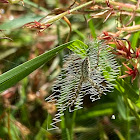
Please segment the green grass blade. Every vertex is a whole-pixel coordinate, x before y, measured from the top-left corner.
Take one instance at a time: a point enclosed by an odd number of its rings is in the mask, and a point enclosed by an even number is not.
[[[13,30],[17,28],[22,27],[24,24],[35,21],[36,20],[37,21],[42,18],[42,16],[31,14],[27,14],[18,18],[16,18],[10,21],[8,21],[0,25],[0,29],[8,31]]]
[[[76,121],[79,121],[77,122],[85,120],[92,119],[95,117],[104,116],[105,115],[109,115],[113,114],[113,108],[115,111],[116,105],[116,103],[103,103],[105,104],[101,104],[94,106],[96,107],[92,107],[91,109],[81,111],[80,113],[80,111],[76,114],[78,114],[78,118],[77,116]]]
[[[67,47],[82,58],[86,58],[84,57],[88,54],[86,52],[88,48],[88,46],[81,41],[77,41],[79,42],[76,42],[76,44],[71,44],[71,46]]]
[[[0,76],[0,92],[1,92],[9,88],[14,85],[19,81],[27,76],[32,72],[44,64],[55,56],[58,52],[67,47],[72,48],[72,50],[75,45],[77,47],[82,45],[85,44],[78,40],[75,41],[72,41],[65,44],[59,46],[49,51],[48,51],[41,55],[20,65],[16,67],[1,75]]]
[[[94,24],[92,19],[87,23],[89,23],[89,27],[91,31],[92,37],[95,38],[96,38],[96,34]],[[90,16],[87,17],[90,18]]]
[[[136,32],[133,36],[132,43],[132,45],[131,45],[134,50],[135,48],[139,46],[137,46],[138,43],[140,32]]]
[[[115,87],[123,96],[127,96],[132,102],[136,104],[139,98],[139,96],[135,91],[135,90],[128,85],[123,79],[119,79],[121,80],[117,80],[116,83]]]

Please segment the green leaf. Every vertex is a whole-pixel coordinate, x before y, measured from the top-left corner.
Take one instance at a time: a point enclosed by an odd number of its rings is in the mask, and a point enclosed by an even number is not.
[[[136,93],[134,89],[127,84],[123,79],[119,79],[121,80],[117,80],[116,83],[115,87],[123,96],[127,96],[130,100],[136,104],[139,98],[138,94]]]
[[[79,41],[79,43],[78,41],[76,45],[74,44],[73,44],[69,47],[67,47],[75,53],[78,54],[81,58],[85,58],[86,54],[87,56],[86,52],[88,48],[88,46],[81,41]]]
[[[1,75],[0,76],[0,92],[1,92],[14,85],[19,81],[27,76],[32,72],[47,62],[55,56],[58,52],[67,47],[73,50],[74,50],[76,46],[77,49],[79,45],[80,49],[83,44],[84,46],[84,43],[78,40],[74,41],[72,41],[65,44],[59,46],[49,51],[48,51],[41,55],[20,65],[16,67]]]
[[[29,22],[34,22],[36,19],[37,21],[43,17],[41,16],[39,16],[31,14],[27,14],[27,15],[19,17],[20,18],[16,18],[10,21],[8,21],[0,25],[0,29],[8,31],[8,30],[12,30],[23,26],[25,24]]]
[[[136,106],[140,108],[140,97],[136,102]]]
[[[96,38],[95,25],[94,27],[93,19],[92,19],[87,23],[89,23],[89,27],[91,31],[92,37],[95,38]],[[90,18],[90,16],[87,17]]]
[[[90,119],[96,117],[102,116],[109,115],[113,114],[114,110],[116,107],[116,103],[103,103],[105,104],[100,104],[95,106],[90,109],[86,110],[82,110],[81,113],[79,110],[78,117],[77,116],[76,121],[80,121]]]
[[[116,99],[117,107],[120,114],[124,120],[128,120],[127,119],[126,107],[122,99],[122,96],[118,95]]]
[[[134,50],[137,46],[139,38],[140,32],[136,32],[133,36],[132,43],[131,44],[133,45],[131,45]]]
[[[113,109],[111,108],[106,108],[108,109],[100,110],[95,111],[95,110],[91,112],[91,111],[87,113],[83,113],[85,114],[79,116],[77,121],[88,119],[99,116],[110,115],[113,113]]]

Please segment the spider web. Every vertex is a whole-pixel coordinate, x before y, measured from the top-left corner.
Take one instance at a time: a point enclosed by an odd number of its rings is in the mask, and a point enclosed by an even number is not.
[[[61,121],[60,117],[64,115],[64,111],[68,110],[70,112],[83,108],[83,98],[84,96],[89,94],[90,96],[91,101],[93,102],[100,99],[102,94],[107,94],[105,93],[111,92],[114,87],[113,82],[118,73],[118,66],[113,54],[109,51],[109,46],[97,41],[93,41],[95,42],[89,42],[88,45],[89,47],[87,51],[86,49],[86,57],[82,59],[79,55],[75,54],[73,54],[65,56],[64,61],[64,65],[60,74],[55,82],[52,90],[52,94],[48,97],[47,96],[46,101],[55,103],[58,112],[55,115],[52,123],[48,125],[48,130],[58,129],[57,123]],[[88,61],[88,66],[86,63],[86,58]]]

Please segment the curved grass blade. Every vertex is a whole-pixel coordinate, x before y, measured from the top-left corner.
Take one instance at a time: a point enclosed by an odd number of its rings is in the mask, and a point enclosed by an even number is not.
[[[127,96],[132,102],[136,104],[138,102],[139,96],[135,91],[135,90],[128,85],[123,79],[122,79],[115,81],[116,83],[115,87],[123,96]]]
[[[74,45],[75,46],[77,47],[82,45],[85,44],[78,40],[74,41],[72,41],[65,44],[59,46],[49,51],[48,51],[41,55],[20,65],[12,69],[7,72],[3,73],[5,74],[0,75],[0,92],[1,92],[9,88],[14,85],[19,81],[26,77],[27,76],[35,70],[47,62],[55,56],[58,52],[67,47],[72,48],[70,49],[74,49]]]

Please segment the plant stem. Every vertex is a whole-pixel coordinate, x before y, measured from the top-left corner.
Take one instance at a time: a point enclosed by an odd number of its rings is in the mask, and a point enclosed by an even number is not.
[[[94,24],[92,20],[91,20],[88,22],[91,32],[93,38],[96,38],[96,36]],[[88,17],[89,18],[90,18],[89,14]]]
[[[72,113],[71,113],[67,110],[66,109],[65,116],[62,116],[61,119],[62,120],[61,123],[61,127],[62,135],[61,133],[62,139],[63,140],[67,140],[65,139],[69,140],[73,140],[74,130],[75,121],[76,115],[76,111],[75,111]]]
[[[90,5],[90,4],[99,3],[104,3],[105,5],[106,1],[100,0],[96,0],[94,1],[90,1],[80,5],[72,9],[66,11],[58,15],[53,16],[49,18],[47,17],[49,16],[47,16],[40,20],[42,21],[39,22],[43,23],[48,24],[46,23],[51,24],[56,21],[62,18],[67,15],[72,14],[72,12],[74,12],[80,9]],[[126,4],[118,2],[110,1],[109,2],[110,4],[114,6],[118,6],[113,8],[117,10],[121,9],[121,11],[123,10],[125,11],[132,12],[134,11],[140,13],[140,8],[137,8],[136,10],[136,6],[131,4]]]
[[[140,8],[137,8],[136,10],[136,6],[132,4],[124,3],[126,4],[119,2],[115,2],[110,0],[109,3],[114,6],[118,6],[116,7],[112,7],[115,9],[120,10],[118,9],[124,10],[130,12],[136,11],[136,12],[140,13]],[[93,0],[95,1],[90,1],[81,5],[74,8],[69,11],[72,12],[73,12],[87,6],[93,3],[93,4],[96,3],[104,3],[105,5],[106,1],[104,0]]]
[[[10,117],[10,108],[8,108],[7,118],[7,122],[8,130],[9,139],[12,140],[11,130]]]
[[[116,7],[112,7],[115,9],[120,10],[118,9],[130,12],[136,11],[136,12],[140,13],[140,8],[137,8],[136,10],[136,6],[132,4],[127,4],[126,2],[126,4],[118,2],[115,2],[110,0],[109,3],[114,6],[118,6]],[[87,6],[93,3],[93,4],[96,3],[106,3],[106,1],[102,0],[93,0],[95,1],[90,1],[80,5],[81,6],[78,6],[68,11],[71,13],[82,8]]]
[[[76,111],[74,111],[72,115],[72,119],[71,128],[70,132],[71,140],[73,140],[74,130],[75,121],[76,115]]]
[[[123,96],[125,100],[126,104],[129,108],[132,114],[137,118],[139,124],[140,126],[140,118],[136,111],[133,109],[128,101],[127,97]]]
[[[130,112],[128,106],[126,108],[127,121],[127,131],[126,136],[127,140],[130,140],[130,120],[129,116]]]
[[[140,8],[136,8],[136,5],[131,4],[127,3],[123,4],[125,3],[117,2],[109,0],[109,3],[114,6],[118,6],[117,7],[113,7],[114,9],[119,10],[119,9],[123,11],[124,9],[124,11],[133,12],[134,11],[140,13]],[[100,0],[95,0],[95,2],[100,3],[106,3],[106,1]]]
[[[71,13],[82,8],[87,6],[95,2],[91,1],[88,1],[90,2],[87,2],[76,7],[68,11]]]

